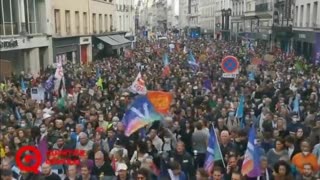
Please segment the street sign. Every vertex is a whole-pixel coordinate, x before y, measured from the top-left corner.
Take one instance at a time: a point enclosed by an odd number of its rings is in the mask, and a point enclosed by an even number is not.
[[[222,77],[225,78],[236,78],[236,76],[237,74],[223,73]]]
[[[233,56],[227,56],[223,58],[221,65],[221,67],[224,72],[225,73],[232,74],[236,74],[237,70],[238,72],[239,66],[239,62],[237,58]]]

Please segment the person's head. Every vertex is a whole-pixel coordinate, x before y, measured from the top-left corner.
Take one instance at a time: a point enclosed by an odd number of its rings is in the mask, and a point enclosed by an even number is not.
[[[84,145],[87,143],[88,143],[88,135],[86,133],[82,132],[79,134],[79,139],[81,144]]]
[[[139,141],[137,145],[137,151],[142,154],[143,154],[147,153],[148,149],[147,143],[143,141]]]
[[[181,172],[181,166],[178,162],[175,161],[171,162],[170,167],[170,168],[175,176],[179,176]]]
[[[177,153],[182,154],[185,150],[185,144],[181,141],[179,141],[176,146],[176,149]]]
[[[282,151],[284,149],[285,145],[285,144],[284,140],[283,140],[279,138],[275,141],[275,150],[278,151]]]
[[[268,161],[266,157],[264,156],[259,159],[261,160],[260,163],[261,169],[266,169],[268,166]]]
[[[67,173],[68,177],[76,177],[77,175],[77,169],[76,165],[69,165],[68,168]]]
[[[231,168],[236,168],[238,164],[238,159],[236,155],[230,155],[228,159],[228,163]]]
[[[207,172],[202,168],[201,168],[197,170],[196,177],[197,180],[208,180],[209,178],[209,176]]]
[[[57,129],[61,129],[62,128],[64,124],[62,120],[61,119],[57,119],[56,121],[55,119],[55,126]]]
[[[7,169],[5,170],[1,170],[1,180],[12,180],[13,179],[12,172],[11,170]]]
[[[203,128],[203,124],[201,122],[197,122],[196,125],[197,130],[201,130]]]
[[[224,144],[229,142],[230,138],[229,132],[225,130],[224,129],[221,133],[220,137],[221,139],[221,143]]]
[[[155,129],[151,129],[149,133],[149,135],[150,139],[154,139],[157,135],[157,130]]]
[[[280,176],[286,176],[290,174],[290,165],[286,162],[287,161],[282,160],[278,161],[274,166],[274,169],[277,175]]]
[[[309,141],[305,140],[303,140],[302,142],[301,140],[300,149],[301,147],[301,152],[306,156],[310,154],[311,150],[311,146]]]
[[[64,143],[65,143],[64,138],[60,136],[59,138],[58,136],[56,143],[59,148],[63,147]]]
[[[0,169],[3,170],[9,170],[10,168],[10,162],[7,160],[2,160]]]
[[[285,139],[285,145],[288,147],[292,146],[292,144],[293,146],[295,142],[294,137],[290,136],[287,136]]]
[[[128,168],[126,164],[124,163],[120,163],[117,165],[116,174],[120,179],[126,179],[127,175],[127,172]]]
[[[97,153],[96,151],[94,158],[96,166],[100,166],[101,167],[104,163],[105,162],[104,159],[104,155],[102,151],[98,151]]]
[[[83,165],[82,167],[81,165],[81,174],[82,178],[86,178],[90,176],[90,170],[88,166],[87,165]]]
[[[222,179],[223,171],[222,173],[222,168],[220,166],[216,166],[215,168],[214,166],[213,173],[213,179],[216,180],[221,180]]]
[[[135,180],[148,180],[150,176],[149,170],[145,169],[146,168],[142,168],[137,171]]]
[[[303,173],[302,171],[303,176],[309,177],[313,175],[313,171],[312,166],[310,163],[307,163],[303,165]]]
[[[78,133],[78,134],[83,131],[84,127],[82,124],[77,124],[76,127],[76,133]]]
[[[302,138],[303,137],[303,133],[304,133],[302,128],[298,128],[296,132],[297,139],[298,138]]]
[[[242,180],[243,178],[240,172],[234,172],[236,171],[232,172],[231,176],[231,180]]]
[[[51,174],[51,168],[50,164],[46,163],[44,163],[43,162],[42,167],[41,171],[42,169],[42,175],[43,173],[46,177],[47,176]]]

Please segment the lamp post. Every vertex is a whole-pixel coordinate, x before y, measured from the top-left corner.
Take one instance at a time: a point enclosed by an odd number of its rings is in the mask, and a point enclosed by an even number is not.
[[[229,27],[230,21],[230,17],[232,12],[230,8],[226,11],[227,15],[226,13],[227,17],[227,21],[226,24],[227,22],[226,29],[227,30],[229,31],[227,32],[228,34],[228,40],[232,39],[231,38],[231,32],[229,30],[230,30]]]
[[[222,30],[226,29],[225,28],[225,19],[226,13],[225,9],[223,9],[221,10],[222,14]]]

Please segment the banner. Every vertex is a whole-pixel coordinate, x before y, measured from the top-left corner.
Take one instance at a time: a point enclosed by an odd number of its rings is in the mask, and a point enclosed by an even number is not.
[[[155,109],[158,113],[165,114],[169,113],[170,107],[172,101],[172,97],[171,93],[159,91],[148,91],[147,96],[149,100],[155,108]]]
[[[129,90],[130,92],[139,94],[143,95],[147,94],[147,89],[143,80],[140,71],[136,78],[132,84],[129,88]]]

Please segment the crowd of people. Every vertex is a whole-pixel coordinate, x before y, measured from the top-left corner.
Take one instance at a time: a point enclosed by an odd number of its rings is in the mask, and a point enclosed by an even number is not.
[[[55,67],[48,68],[37,75],[31,75],[25,72],[7,77],[2,81],[0,88],[0,130],[1,180],[36,180],[40,179],[55,180],[94,180],[99,179],[140,180],[165,179],[180,180],[244,180],[316,180],[320,178],[320,100],[320,78],[319,67],[307,64],[303,59],[292,54],[288,55],[273,46],[272,51],[261,44],[251,47],[244,43],[227,42],[218,40],[190,39],[180,39],[171,41],[167,44],[156,41],[139,40],[134,49],[118,57],[112,57],[94,61],[86,65],[79,65],[66,62],[63,66],[64,80],[63,85],[68,95],[62,97],[61,93],[47,87],[44,100],[32,100],[31,95],[32,87],[46,87],[50,78],[55,72]],[[128,107],[137,95],[127,90],[139,72],[148,90],[153,90],[170,92],[173,97],[169,112],[161,120],[153,123],[128,137],[124,135],[125,127],[121,120]],[[256,177],[245,176],[240,172],[248,141],[248,134],[250,127],[255,127],[257,136],[254,145],[259,147],[261,174]],[[25,171],[18,167],[16,161],[17,150],[28,145],[35,146],[41,151],[41,165],[38,173]],[[223,159],[214,162],[214,167],[209,170],[204,168],[210,132],[214,127]],[[78,164],[50,164],[46,160],[53,157],[47,154],[48,150],[76,150],[84,150],[83,155],[67,157],[80,160]],[[239,72],[235,78],[224,78],[220,64],[222,59],[228,55],[237,57],[240,63]],[[242,94],[245,98],[243,119],[237,118],[236,113]],[[191,50],[199,66],[195,68],[190,66],[187,59]],[[163,55],[168,54],[170,71],[164,74]],[[98,75],[102,80],[101,86],[97,84]],[[22,78],[26,85],[21,85]]]

